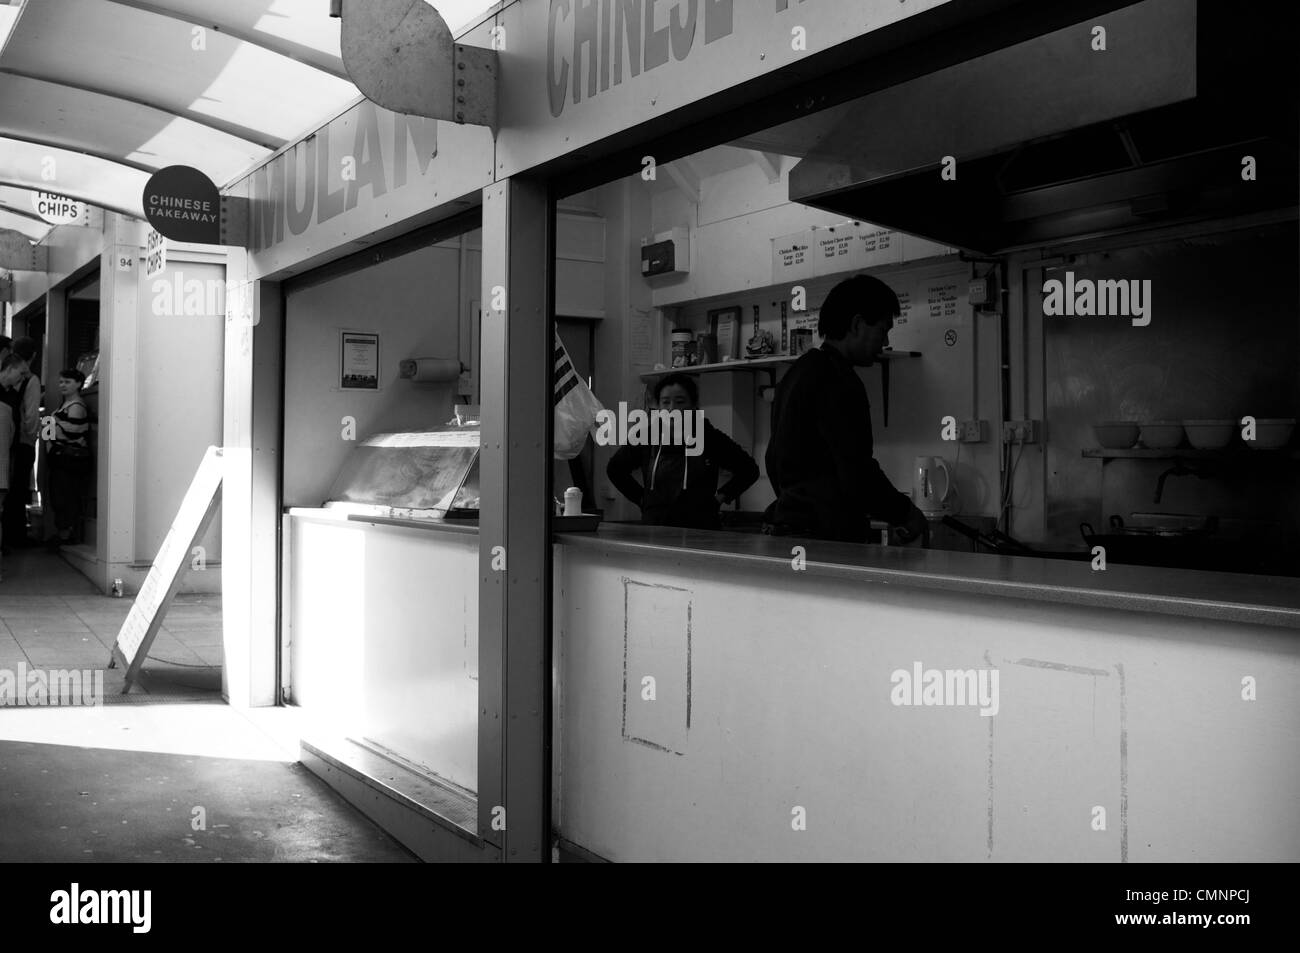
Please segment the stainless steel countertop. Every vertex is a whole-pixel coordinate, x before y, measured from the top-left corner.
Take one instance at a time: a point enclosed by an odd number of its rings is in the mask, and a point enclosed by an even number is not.
[[[796,545],[805,546],[808,574],[865,582],[984,595],[1300,629],[1300,579],[1280,577],[1113,565],[1104,571],[1093,571],[1088,562],[852,544],[728,532],[716,532],[604,522],[596,532],[555,534],[558,542],[566,546],[642,555],[717,561],[769,571],[790,572],[791,548]]]

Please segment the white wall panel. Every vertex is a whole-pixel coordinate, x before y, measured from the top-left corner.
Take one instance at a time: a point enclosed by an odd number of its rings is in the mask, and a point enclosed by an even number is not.
[[[324,500],[335,476],[355,442],[342,439],[343,417],[355,417],[357,441],[380,432],[429,429],[443,424],[452,416],[456,384],[416,384],[398,378],[398,364],[403,359],[425,357],[458,357],[461,315],[459,250],[436,245],[289,294],[287,311],[284,505],[319,506]],[[380,390],[374,391],[340,389],[340,333],[343,329],[379,334]]]
[[[308,517],[289,519],[293,557],[290,570],[292,702],[305,708],[309,720],[349,737],[370,741],[456,784],[475,791],[477,785],[478,613],[477,584],[478,537]]]
[[[1294,861],[1300,857],[1300,826],[1293,804],[1300,768],[1292,755],[1300,738],[1300,700],[1278,689],[1300,678],[1300,652],[1290,631],[876,586],[728,566],[560,547],[556,583],[558,699],[564,721],[557,768],[563,780],[558,826],[565,839],[616,861],[793,860],[964,861]],[[691,722],[680,755],[634,743],[622,734],[624,586],[632,583],[687,590],[692,607]],[[891,704],[891,673],[919,661],[928,669],[999,669],[999,712],[987,718],[971,707],[910,707]],[[1255,702],[1242,701],[1240,679],[1247,674],[1275,690]],[[794,808],[806,810],[807,830],[792,829]],[[1096,807],[1106,810],[1105,830],[1093,830]]]

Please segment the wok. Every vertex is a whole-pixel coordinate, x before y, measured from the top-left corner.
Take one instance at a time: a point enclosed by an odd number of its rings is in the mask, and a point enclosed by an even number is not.
[[[1107,561],[1113,563],[1189,569],[1226,569],[1239,566],[1242,560],[1241,547],[1216,536],[1217,521],[1210,517],[1198,526],[1157,525],[1153,526],[1126,526],[1119,515],[1110,517],[1110,533],[1097,533],[1087,521],[1080,524],[1081,534],[1089,549],[1099,546],[1104,547]]]

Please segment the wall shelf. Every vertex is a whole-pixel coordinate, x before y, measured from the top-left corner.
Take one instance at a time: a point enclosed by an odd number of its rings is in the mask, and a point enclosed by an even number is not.
[[[1084,448],[1081,455],[1086,458],[1098,458],[1104,461],[1115,459],[1203,459],[1233,461],[1257,460],[1286,458],[1291,459],[1300,458],[1300,452],[1286,447],[1274,449],[1253,449],[1246,447],[1229,447],[1220,449],[1177,448],[1169,449],[1150,449],[1146,448],[1126,449]]]
[[[791,364],[798,360],[798,356],[777,355],[752,359],[739,358],[731,361],[663,369],[643,373],[639,376],[645,381],[651,381],[671,373],[701,374],[738,371],[765,371],[773,375],[778,367]],[[919,358],[922,352],[886,350],[881,353],[880,359],[893,360],[905,358]]]

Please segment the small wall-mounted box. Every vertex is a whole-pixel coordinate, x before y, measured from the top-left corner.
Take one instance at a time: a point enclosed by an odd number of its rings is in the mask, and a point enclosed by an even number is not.
[[[641,272],[644,277],[690,273],[690,259],[689,229],[683,227],[642,239],[641,256]]]
[[[978,309],[996,310],[999,290],[996,273],[991,271],[989,275],[983,278],[971,279],[968,286],[968,300],[970,305]]]

